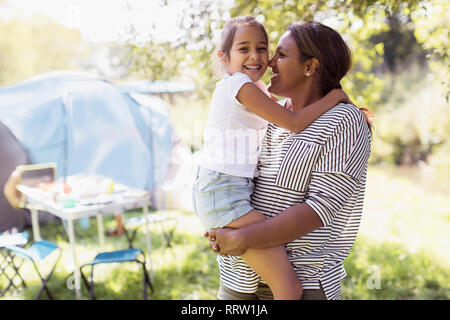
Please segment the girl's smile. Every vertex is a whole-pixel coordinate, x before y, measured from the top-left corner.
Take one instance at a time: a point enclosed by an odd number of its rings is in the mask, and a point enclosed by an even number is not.
[[[267,69],[269,61],[268,54],[268,44],[262,31],[254,26],[239,26],[234,36],[232,46],[228,57],[221,55],[222,60],[226,67],[228,73],[231,74],[238,72],[245,73],[255,82],[259,80],[264,74]]]

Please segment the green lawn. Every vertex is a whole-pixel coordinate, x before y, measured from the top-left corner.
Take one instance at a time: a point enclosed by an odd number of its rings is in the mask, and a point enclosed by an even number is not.
[[[348,276],[344,281],[343,292],[343,299],[450,299],[450,235],[450,194],[449,185],[442,182],[448,180],[434,172],[424,169],[372,167],[369,171],[363,218],[356,243],[345,263]],[[379,289],[369,289],[367,283],[375,269],[379,270],[380,284]]]
[[[407,171],[391,168],[372,167],[369,172],[363,220],[356,243],[345,263],[348,276],[343,281],[342,299],[449,299],[450,269],[449,245],[450,209],[449,191],[442,185],[431,184],[428,175],[417,176],[417,170]],[[165,247],[160,229],[156,226],[152,227],[153,260],[155,293],[150,298],[155,299],[215,299],[219,279],[214,253],[210,251],[202,235],[202,229],[192,212],[170,211],[163,214],[175,215],[179,220],[172,250]],[[96,266],[96,295],[98,299],[142,299],[142,272],[136,264],[112,264]],[[42,237],[58,243],[63,248],[63,254],[49,286],[57,299],[75,299],[74,293],[67,288],[67,279],[71,272],[71,260],[70,249],[65,231],[59,222],[53,222],[41,227]],[[127,248],[126,237],[105,237],[105,249],[98,246],[96,220],[92,219],[88,230],[77,226],[77,253],[81,263],[89,262],[98,252]],[[32,299],[40,284],[33,272],[31,265],[25,264],[22,270],[29,287],[18,291],[10,290],[3,299]],[[146,249],[144,233],[140,233],[135,245]],[[106,227],[114,227],[114,221],[111,216],[105,219]],[[131,211],[124,215],[129,218],[140,213]],[[0,277],[0,289],[6,284],[5,279]],[[88,299],[87,291],[83,288],[83,298]],[[44,292],[42,299],[47,298]]]

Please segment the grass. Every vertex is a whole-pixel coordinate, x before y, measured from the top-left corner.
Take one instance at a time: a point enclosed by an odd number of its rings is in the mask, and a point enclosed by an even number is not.
[[[423,250],[411,254],[407,247],[397,243],[390,243],[386,242],[379,244],[372,242],[366,238],[360,237],[345,262],[345,266],[348,276],[343,283],[342,299],[387,299],[391,300],[402,299],[446,299],[450,298],[449,285],[450,277],[448,269],[435,258]],[[377,276],[376,269],[380,280],[378,285],[373,277]]]
[[[388,167],[371,167],[368,176],[363,218],[356,242],[349,256],[344,262],[348,275],[343,282],[343,299],[450,299],[450,257],[449,253],[450,239],[448,232],[450,228],[450,200],[448,187],[437,183],[444,178],[425,169]],[[367,284],[373,282],[369,278],[374,275],[374,269],[379,271],[380,287],[371,289]]]
[[[450,197],[447,189],[440,185],[433,186],[430,181],[433,177],[417,169],[401,169],[389,167],[372,167],[368,174],[366,198],[363,218],[357,240],[345,263],[347,277],[343,280],[342,299],[450,299],[450,273],[449,240],[448,232],[450,225]],[[156,300],[191,299],[214,300],[220,280],[214,254],[208,247],[202,235],[202,229],[192,212],[169,211],[163,213],[176,216],[179,221],[173,241],[173,248],[166,248],[160,229],[153,225],[151,229],[152,233],[154,280],[155,292],[150,298]],[[96,295],[98,299],[142,299],[142,273],[138,266],[130,263],[96,266]],[[75,299],[75,293],[67,288],[67,280],[72,271],[70,249],[64,229],[59,222],[52,222],[40,228],[43,238],[59,243],[63,250],[63,255],[49,284],[50,289],[57,299]],[[89,261],[99,252],[127,248],[126,237],[105,237],[105,249],[98,246],[96,221],[92,218],[89,229],[83,229],[77,224],[77,253],[81,264]],[[33,299],[40,285],[30,264],[25,264],[22,271],[28,286],[21,290],[10,290],[3,299]],[[135,243],[136,247],[146,248],[144,232],[141,232]],[[114,227],[114,217],[104,218],[106,228]],[[135,211],[125,213],[126,218],[140,214]],[[0,289],[6,284],[5,279],[0,277]],[[88,299],[87,291],[83,289],[83,298]],[[42,299],[47,298],[44,292]]]

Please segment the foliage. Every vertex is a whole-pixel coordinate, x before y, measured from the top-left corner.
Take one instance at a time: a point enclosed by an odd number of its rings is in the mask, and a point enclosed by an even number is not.
[[[443,70],[442,82],[445,92],[447,102],[449,101],[450,91],[450,54],[449,37],[450,23],[448,17],[448,13],[450,10],[450,5],[449,1],[443,0],[432,0],[430,1],[422,1],[420,7],[410,13],[412,20],[416,26],[414,32],[416,37],[426,50],[430,50],[431,54],[430,58],[434,58],[431,64],[432,71],[441,74]]]
[[[113,44],[111,47],[116,53],[121,61],[121,65],[126,71],[126,76],[135,79],[151,79],[152,81],[157,80],[176,79],[180,73],[180,69],[184,59],[184,51],[181,47],[175,48],[169,43],[148,42],[144,46],[133,43],[129,43],[124,45]]]
[[[401,165],[415,165],[428,162],[435,157],[431,155],[443,148],[448,149],[450,130],[450,123],[449,106],[444,97],[444,89],[440,84],[437,76],[427,69],[416,66],[396,76],[387,74],[383,78],[385,85],[382,95],[387,97],[385,104],[376,112],[376,116],[372,154],[370,159],[371,163],[380,162],[389,162]],[[450,166],[450,157],[442,155],[439,159],[440,167]]]
[[[183,6],[182,13],[174,18],[179,31],[178,37],[170,42],[155,41],[151,39],[147,42],[142,42],[138,45],[130,43],[126,45],[121,58],[122,63],[128,66],[130,71],[126,76],[142,78],[172,80],[182,79],[195,82],[197,86],[196,96],[201,100],[205,108],[209,103],[210,96],[215,85],[210,59],[214,48],[214,39],[217,35],[218,30],[229,17],[227,4],[216,1],[206,0],[196,0],[187,2],[176,0],[162,1],[162,6],[173,5]],[[133,39],[134,31],[130,31]]]
[[[379,33],[372,36],[371,42],[375,45],[381,42],[384,48],[383,53],[383,62],[379,69],[376,69],[378,73],[393,73],[400,72],[413,65],[418,64],[423,67],[426,67],[428,51],[424,49],[422,45],[419,44],[414,34],[415,24],[411,21],[411,17],[400,12],[396,12],[386,18],[386,22],[389,28],[386,32]]]
[[[88,51],[87,45],[83,41],[79,31],[63,27],[45,16],[37,15],[28,20],[11,20],[5,21],[0,20],[0,85],[8,85],[45,72],[64,69],[69,70],[75,70],[80,69],[83,59],[87,57]]]

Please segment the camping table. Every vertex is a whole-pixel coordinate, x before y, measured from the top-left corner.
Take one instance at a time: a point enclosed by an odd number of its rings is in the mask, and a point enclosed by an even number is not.
[[[149,198],[148,194],[141,190],[131,189],[125,186],[116,184],[115,187],[119,187],[120,192],[114,192],[108,196],[110,201],[102,203],[89,205],[84,205],[77,203],[73,208],[64,208],[60,202],[55,202],[49,194],[37,188],[33,188],[18,184],[17,189],[25,195],[27,200],[27,208],[30,209],[32,221],[33,237],[35,241],[41,239],[40,232],[38,214],[38,210],[46,211],[60,218],[69,225],[67,231],[71,248],[73,262],[76,299],[81,298],[81,281],[80,266],[77,261],[75,236],[74,227],[74,221],[79,219],[96,216],[97,218],[99,243],[102,248],[104,243],[103,215],[114,214],[132,209],[142,208],[144,217],[147,221],[148,212]],[[147,257],[150,268],[151,277],[153,277],[153,269],[151,257],[152,246],[148,222],[145,225],[147,248]]]

